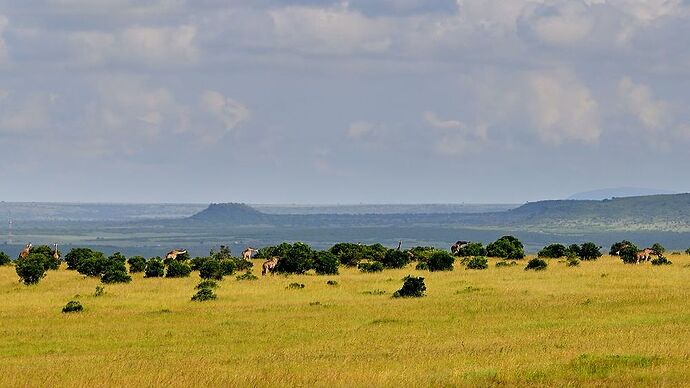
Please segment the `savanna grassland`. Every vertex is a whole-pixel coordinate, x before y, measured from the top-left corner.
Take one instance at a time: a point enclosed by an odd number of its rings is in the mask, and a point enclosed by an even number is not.
[[[488,271],[466,270],[457,263],[454,272],[423,272],[409,268],[369,274],[342,267],[338,276],[267,276],[254,281],[239,281],[227,276],[217,290],[217,301],[191,302],[198,275],[180,279],[146,278],[136,273],[131,284],[105,285],[105,295],[95,297],[94,290],[101,282],[64,269],[52,271],[35,287],[20,284],[12,266],[0,267],[0,386],[130,386],[134,385],[211,386],[315,386],[582,385],[630,386],[635,385],[686,385],[690,378],[690,256],[670,255],[671,266],[627,265],[609,256],[571,268],[554,259],[543,272],[524,271],[525,261],[514,267],[496,268],[492,259]],[[396,299],[391,297],[408,274],[426,277],[427,296],[416,299]],[[86,309],[81,313],[63,314],[60,309],[71,299],[79,299]],[[293,282],[304,283],[305,289],[286,289]],[[337,280],[338,286],[326,285],[327,280]]]

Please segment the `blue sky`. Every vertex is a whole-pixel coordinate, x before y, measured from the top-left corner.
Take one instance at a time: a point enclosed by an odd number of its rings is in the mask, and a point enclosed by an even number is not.
[[[690,139],[690,3],[680,0],[426,0],[279,1],[265,0],[62,0],[0,1],[0,200],[17,201],[341,203],[517,202],[566,197],[575,192],[605,187],[630,186],[689,191]]]

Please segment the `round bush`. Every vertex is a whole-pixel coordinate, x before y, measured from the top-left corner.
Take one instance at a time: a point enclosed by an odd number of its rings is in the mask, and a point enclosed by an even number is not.
[[[121,268],[111,267],[105,271],[101,278],[101,282],[106,284],[121,283],[127,283],[131,282],[132,278],[125,270]]]
[[[359,263],[358,268],[361,272],[370,273],[379,272],[383,271],[384,267],[385,266],[381,263],[376,261],[372,262]]]
[[[180,278],[187,277],[191,274],[192,270],[189,265],[182,261],[173,260],[169,263],[166,274],[166,278]]]
[[[652,260],[651,259],[651,264],[655,266],[666,265],[670,265],[673,263],[665,257],[663,256],[658,256],[658,257]]]
[[[545,247],[537,253],[538,258],[560,258],[566,256],[568,249],[564,245],[560,244],[552,244]]]
[[[308,244],[297,242],[291,245],[289,244],[282,245],[280,259],[275,268],[276,272],[281,273],[302,274],[308,271],[314,267],[315,252]]]
[[[31,249],[30,253],[40,255],[44,257],[44,265],[47,270],[58,270],[61,263],[61,260],[54,257],[52,248],[46,245],[39,245],[41,246],[36,246]]]
[[[481,242],[471,242],[458,249],[456,256],[463,257],[484,256],[488,253]]]
[[[537,258],[530,260],[525,268],[525,270],[532,270],[539,271],[544,270],[547,268],[548,264],[544,260]]]
[[[102,256],[104,255],[99,252],[94,251],[88,248],[72,248],[70,252],[66,254],[64,258],[67,264],[67,269],[76,270],[80,261],[84,259],[90,258],[97,255]]]
[[[637,262],[637,257],[638,247],[632,244],[623,248],[618,252],[620,252],[619,256],[624,263],[629,264],[636,264]]]
[[[393,249],[389,249],[384,256],[380,261],[386,268],[402,268],[406,266],[410,262],[410,258],[408,254],[402,251],[398,251]]]
[[[595,260],[602,256],[600,249],[597,245],[591,242],[586,243],[582,244],[579,250],[578,255],[580,259],[587,261]]]
[[[92,251],[91,255],[87,257],[83,257],[76,263],[76,270],[83,275],[93,277],[100,277],[109,267],[113,266],[119,268],[124,268],[124,265],[118,261],[107,258],[100,252]]]
[[[317,274],[322,275],[337,275],[339,271],[339,267],[340,261],[337,256],[332,253],[328,251],[320,251],[315,255],[314,262],[314,268]]]
[[[140,273],[145,271],[147,262],[145,258],[141,256],[132,256],[126,261],[129,265],[129,272],[132,273]]]
[[[397,298],[418,297],[423,297],[426,290],[426,286],[423,277],[413,277],[408,275],[407,277],[403,278],[404,283],[401,289],[397,291],[393,294],[393,297]]]
[[[70,301],[63,307],[62,312],[65,313],[72,313],[79,312],[83,311],[83,307],[81,303],[78,301],[73,300],[71,301]]]
[[[148,278],[163,277],[165,273],[165,266],[163,262],[160,258],[155,258],[148,260],[146,265],[144,277]]]
[[[216,299],[217,297],[211,288],[202,288],[197,291],[197,293],[190,299],[193,301],[199,301],[197,302],[212,300]]]
[[[222,280],[224,275],[223,274],[221,266],[218,260],[210,259],[205,261],[200,265],[199,270],[199,276],[203,279],[209,279]]]
[[[483,270],[488,269],[488,260],[484,257],[479,256],[472,258],[467,264],[467,269],[478,270]]]
[[[439,250],[432,253],[426,261],[427,267],[429,271],[453,271],[453,265],[455,261],[455,257],[448,252]]]
[[[42,278],[46,275],[45,259],[43,255],[39,254],[30,254],[25,258],[21,258],[16,261],[15,269],[17,274],[22,282],[27,285],[31,285],[39,283]]]
[[[634,246],[634,244],[629,241],[625,240],[621,241],[613,244],[610,249],[609,254],[609,255],[614,256],[618,256],[624,248],[632,246]]]
[[[525,254],[523,244],[516,238],[512,236],[503,236],[496,241],[488,245],[486,249],[487,253],[487,256],[492,257],[502,258],[515,260],[524,258]]]
[[[236,263],[234,260],[230,259],[224,259],[219,261],[220,271],[221,275],[224,276],[232,275],[235,272],[236,268]]]
[[[11,263],[11,258],[4,252],[0,251],[0,266],[5,265],[7,265]]]
[[[517,262],[513,261],[507,262],[509,261],[498,261],[495,266],[498,268],[511,267],[516,266],[517,264]]]

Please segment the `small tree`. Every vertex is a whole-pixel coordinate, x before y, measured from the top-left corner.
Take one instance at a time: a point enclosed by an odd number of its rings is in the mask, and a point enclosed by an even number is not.
[[[371,262],[363,262],[358,264],[358,269],[362,272],[369,273],[380,272],[384,270],[384,266],[382,263],[375,261]]]
[[[337,256],[328,251],[320,251],[315,255],[314,262],[314,267],[317,274],[322,275],[337,275],[339,271],[339,266],[340,262]]]
[[[201,279],[223,280],[223,272],[219,261],[211,259],[207,260],[200,264],[199,271],[199,275]]]
[[[403,278],[404,283],[401,289],[397,291],[393,294],[393,297],[397,298],[404,297],[402,298],[413,297],[423,297],[426,290],[426,286],[423,277],[413,277],[408,275],[407,277]]]
[[[63,313],[74,313],[83,311],[83,307],[81,303],[79,301],[73,300],[69,302],[63,307],[62,312]]]
[[[578,253],[579,258],[586,261],[590,261],[595,260],[602,256],[600,249],[597,245],[592,242],[589,242],[582,244],[579,250],[579,255]]]
[[[165,273],[165,266],[162,260],[158,258],[153,258],[148,260],[146,265],[144,277],[149,278],[159,277],[163,277]]]
[[[44,264],[47,270],[58,270],[61,263],[61,260],[54,257],[52,248],[46,245],[41,245],[32,248],[30,253],[40,255],[44,257]]]
[[[512,236],[503,236],[496,241],[488,245],[486,249],[488,256],[493,257],[516,260],[524,258],[525,254],[523,244],[516,238]]]
[[[537,256],[541,258],[560,258],[566,256],[567,252],[567,248],[562,244],[552,244],[545,247],[538,252]]]
[[[441,250],[433,252],[430,257],[426,261],[427,269],[432,272],[437,271],[452,271],[455,259],[451,254],[445,251],[439,251]]]
[[[620,257],[623,262],[627,264],[633,264],[637,263],[637,252],[639,251],[638,247],[632,244],[626,246],[620,250]]]
[[[132,256],[126,261],[129,265],[129,269],[130,273],[137,273],[144,272],[146,268],[147,263],[145,258],[141,256]]]
[[[29,254],[27,257],[18,259],[16,262],[15,270],[20,279],[24,284],[29,285],[37,284],[46,274],[45,257],[41,254]]]
[[[106,284],[123,283],[127,283],[131,282],[132,278],[126,271],[123,267],[111,266],[105,271],[101,278],[101,282]]]
[[[530,260],[525,268],[525,270],[532,270],[539,271],[544,270],[547,268],[548,264],[544,260],[537,258]]]
[[[402,268],[409,264],[410,260],[409,255],[404,252],[393,249],[389,249],[381,260],[376,260],[381,262],[386,268]]]
[[[486,250],[481,242],[470,242],[470,243],[460,248],[455,256],[463,257],[484,256],[487,254]]]
[[[11,258],[4,252],[0,251],[0,266],[7,265],[11,263]]]
[[[88,248],[74,248],[69,251],[65,256],[65,260],[67,264],[67,269],[76,270],[80,261],[84,259],[92,258],[93,256],[98,254],[103,255],[102,253],[94,251]]]
[[[291,245],[287,243],[287,247],[283,247],[280,258],[275,268],[276,272],[283,273],[303,274],[314,267],[314,260],[316,252],[307,244],[301,242],[297,242]]]
[[[488,269],[488,261],[485,257],[481,256],[479,256],[472,258],[467,264],[467,269],[478,270],[483,270]]]
[[[635,245],[629,241],[625,240],[621,241],[613,244],[610,249],[609,254],[609,255],[613,256],[617,256],[620,254],[618,253],[626,247],[633,246]]]
[[[172,260],[168,265],[166,276],[168,278],[177,278],[188,277],[192,270],[189,265],[182,261]]]

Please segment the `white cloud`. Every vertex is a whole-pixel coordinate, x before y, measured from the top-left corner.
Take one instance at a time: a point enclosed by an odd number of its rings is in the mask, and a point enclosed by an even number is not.
[[[459,120],[443,120],[438,117],[435,112],[428,111],[423,112],[423,117],[427,123],[436,128],[446,129],[457,128],[461,128],[462,124]]]
[[[588,88],[582,84],[571,74],[565,71],[560,71],[549,73],[534,73],[528,76],[528,81],[530,93],[529,100],[529,107],[532,121],[539,138],[547,143],[558,144],[569,141],[576,141],[586,143],[597,143],[601,134],[597,103],[592,96]]]
[[[648,87],[642,84],[637,84],[627,77],[623,77],[618,84],[618,93],[619,97],[628,111],[632,114],[648,129],[660,129],[669,122],[668,104],[663,101],[654,99],[651,92]]]
[[[241,123],[247,120],[250,115],[249,109],[239,102],[216,91],[207,90],[202,95],[202,104],[205,109],[215,115],[223,124],[225,130],[230,131],[236,128]]]
[[[530,27],[543,42],[555,45],[570,45],[581,41],[589,35],[594,26],[594,21],[589,9],[584,4],[573,1],[569,1],[557,7],[552,6],[549,13],[538,15],[533,14],[528,16]]]

